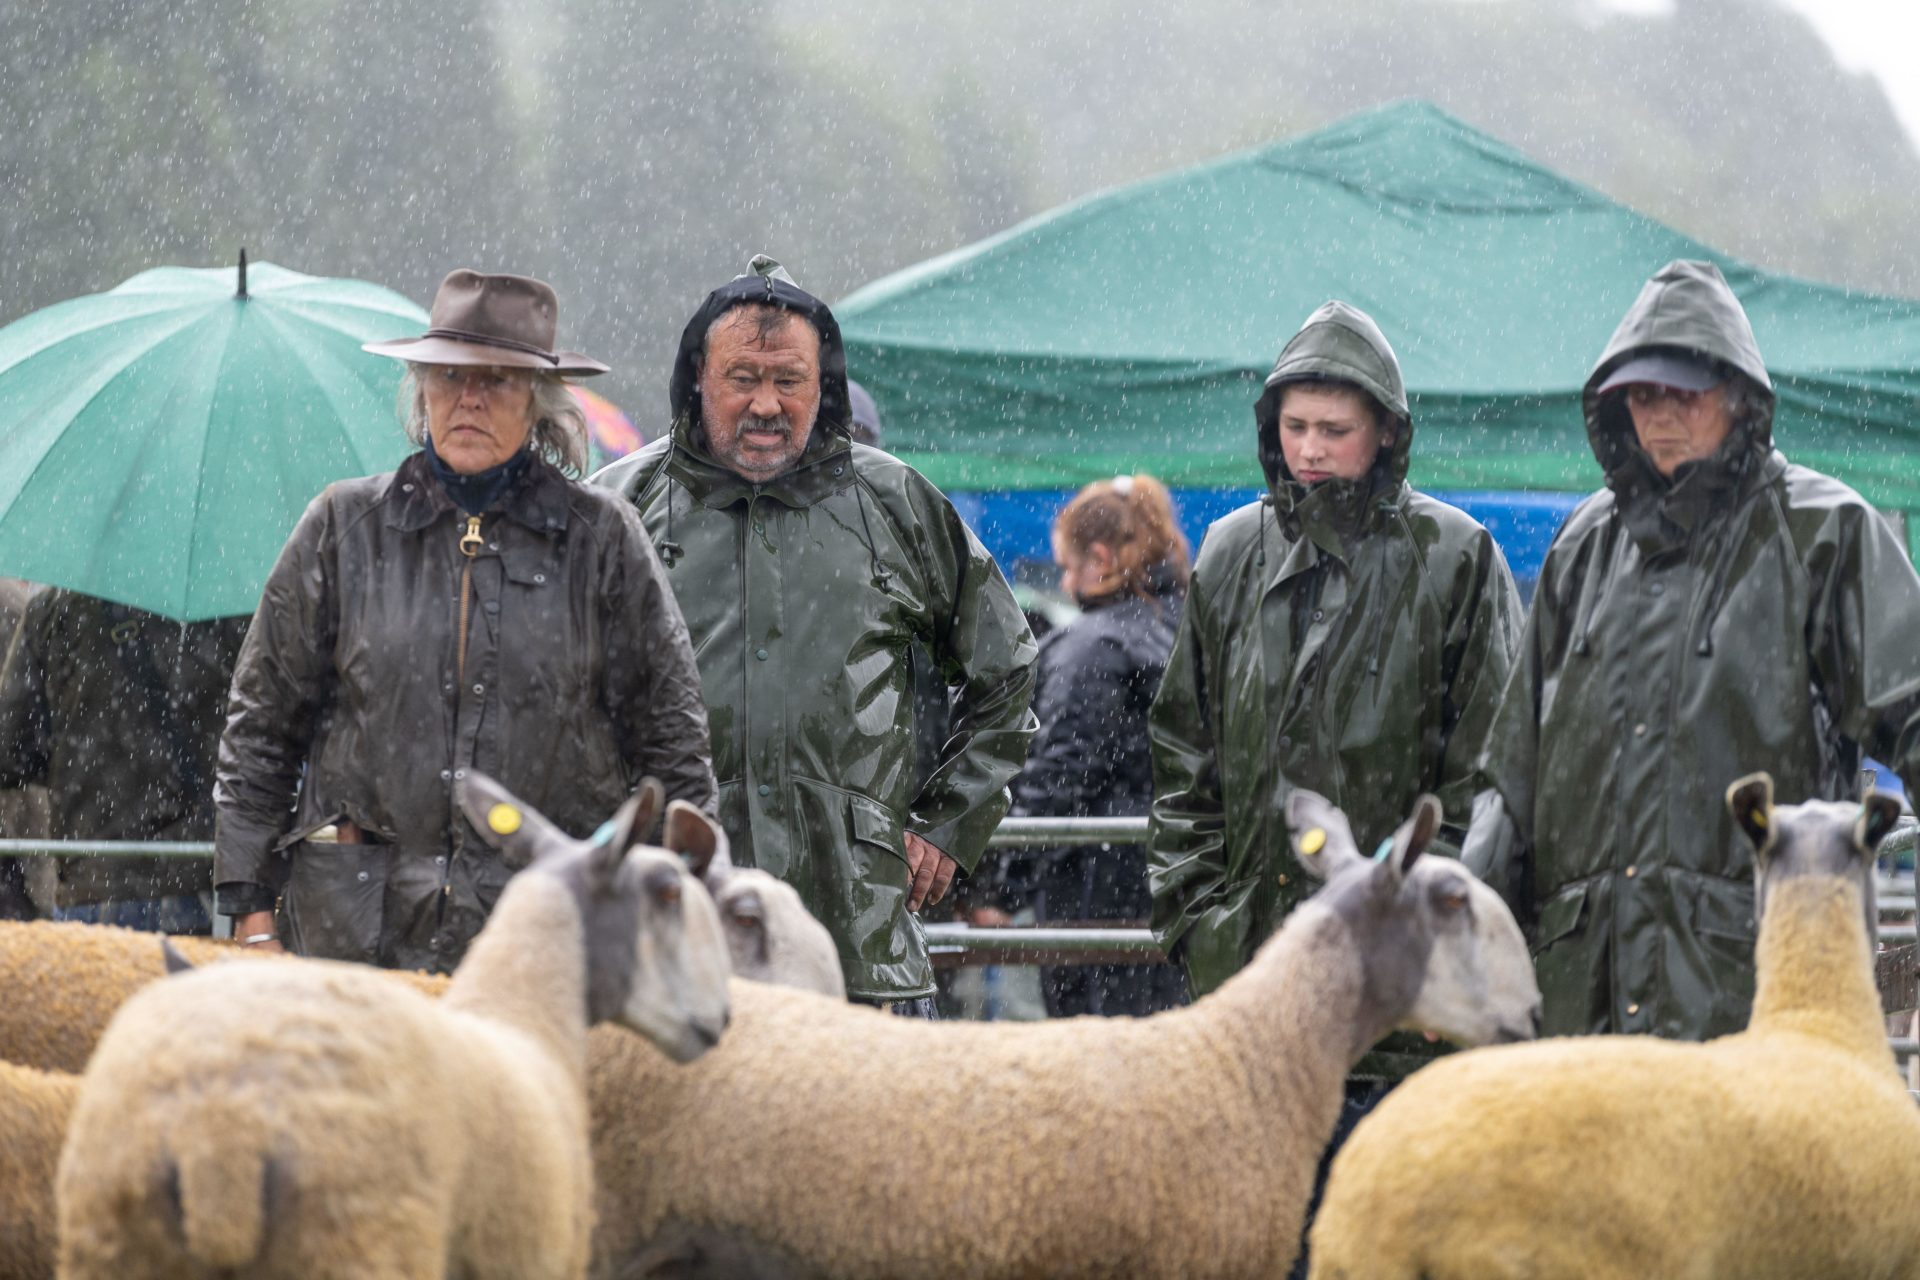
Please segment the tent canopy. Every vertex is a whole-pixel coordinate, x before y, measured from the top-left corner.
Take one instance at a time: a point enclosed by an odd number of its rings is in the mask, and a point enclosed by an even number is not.
[[[1790,458],[1845,479],[1878,506],[1920,511],[1920,303],[1775,276],[1733,259],[1552,172],[1428,104],[1407,101],[1372,110],[1306,136],[1080,199],[994,237],[869,284],[836,306],[854,374],[883,406],[889,445],[945,488],[994,490],[1063,487],[1139,469],[1181,486],[1258,485],[1251,406],[1279,349],[1316,305],[1337,296],[1373,314],[1402,360],[1416,424],[1412,479],[1430,489],[1593,490],[1601,480],[1581,425],[1579,387],[1646,278],[1672,258],[1716,261],[1747,308],[1780,397],[1775,438]]]

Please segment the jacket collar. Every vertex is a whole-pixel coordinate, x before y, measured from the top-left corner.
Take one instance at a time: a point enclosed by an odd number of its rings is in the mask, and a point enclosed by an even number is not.
[[[674,443],[667,466],[670,474],[700,503],[716,510],[757,497],[770,497],[794,509],[805,508],[855,483],[850,440],[838,431],[821,430],[818,423],[798,464],[793,469],[759,485],[744,478],[714,459],[707,451],[703,435],[696,435],[690,419],[682,416],[673,430]]]
[[[1311,487],[1282,472],[1269,492],[1280,528],[1292,542],[1308,541],[1324,553],[1345,562],[1355,541],[1378,527],[1406,497],[1406,483],[1376,466],[1359,480],[1328,480]]]
[[[405,531],[419,530],[458,512],[456,505],[433,475],[423,451],[413,452],[393,473],[381,498],[388,526]],[[566,528],[569,518],[566,478],[546,460],[535,457],[525,478],[507,494],[500,512],[534,531],[551,532]]]
[[[1786,465],[1783,455],[1752,435],[1736,432],[1727,445],[1707,459],[1681,466],[1672,480],[1662,477],[1638,447],[1626,452],[1607,476],[1608,487],[1614,491],[1623,524],[1644,553],[1650,555],[1683,547],[1714,519],[1738,505],[1741,498],[1779,477]]]

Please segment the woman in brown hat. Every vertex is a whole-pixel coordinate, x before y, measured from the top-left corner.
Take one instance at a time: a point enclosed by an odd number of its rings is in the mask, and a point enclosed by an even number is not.
[[[424,336],[365,347],[409,363],[402,398],[408,436],[422,447],[391,473],[333,484],[310,505],[271,573],[236,670],[217,770],[216,894],[243,944],[405,968],[450,971],[484,921],[511,871],[462,819],[454,790],[470,769],[487,772],[575,836],[588,836],[645,775],[660,777],[669,794],[712,810],[715,796],[705,711],[686,627],[648,537],[629,503],[577,480],[586,458],[585,424],[562,379],[604,373],[606,365],[556,347],[556,295],[543,281],[462,270],[445,277]]]

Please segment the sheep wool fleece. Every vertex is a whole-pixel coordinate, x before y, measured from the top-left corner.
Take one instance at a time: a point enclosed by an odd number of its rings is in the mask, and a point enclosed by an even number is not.
[[[736,982],[729,1034],[698,1062],[678,1068],[632,1037],[596,1037],[590,1046],[601,1265],[641,1254],[651,1239],[686,1231],[782,1256],[795,1273],[873,1280],[925,1277],[1281,1277],[1293,1259],[1316,1164],[1338,1113],[1360,992],[1341,922],[1311,905],[1248,968],[1199,1005],[1142,1019],[1083,1018],[1036,1024],[938,1024],[901,1019],[802,992]]]
[[[56,1164],[79,1086],[79,1077],[66,1073],[39,1071],[0,1060],[0,1280],[42,1280],[53,1273],[55,1263],[56,1223],[53,1190]]]
[[[591,1171],[586,1138],[584,984],[577,969],[527,959],[535,948],[583,948],[577,912],[565,887],[545,877],[519,877],[439,1003],[365,966],[320,961],[215,965],[153,984],[121,1008],[90,1063],[58,1174],[61,1274],[69,1279],[199,1274],[206,1265],[239,1269],[251,1278],[385,1276],[576,1277],[586,1274],[591,1220]],[[156,1171],[177,1168],[177,1198]]]
[[[1859,895],[1846,886],[1800,879],[1773,888],[1766,929],[1786,914],[1775,954],[1762,933],[1763,974],[1753,1029],[1699,1046],[1642,1037],[1563,1038],[1454,1055],[1409,1078],[1356,1131],[1337,1158],[1310,1243],[1313,1280],[1637,1280],[1658,1275],[1793,1280],[1808,1277],[1920,1278],[1920,1114],[1892,1066],[1862,941]],[[1804,976],[1837,963],[1853,972],[1844,991]],[[1793,1011],[1769,1018],[1769,1001]]]

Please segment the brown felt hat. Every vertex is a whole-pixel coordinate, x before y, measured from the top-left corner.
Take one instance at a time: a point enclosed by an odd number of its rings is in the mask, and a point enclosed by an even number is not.
[[[430,328],[421,337],[363,344],[364,351],[420,364],[496,366],[533,369],[574,378],[607,373],[606,365],[578,353],[555,350],[557,298],[552,286],[533,278],[508,274],[487,274],[461,268],[448,274],[437,291],[430,312]]]

